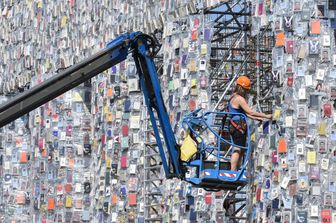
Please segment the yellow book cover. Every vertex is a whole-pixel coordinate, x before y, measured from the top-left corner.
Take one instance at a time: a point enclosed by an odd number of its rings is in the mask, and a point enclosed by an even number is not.
[[[66,202],[65,207],[67,208],[71,208],[72,206],[72,200],[71,196],[66,196]]]
[[[308,151],[307,154],[307,163],[310,164],[315,164],[316,162],[316,151]]]

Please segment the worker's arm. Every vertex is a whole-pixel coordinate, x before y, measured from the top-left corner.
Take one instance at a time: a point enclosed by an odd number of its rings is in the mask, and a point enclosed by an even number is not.
[[[269,115],[262,113],[254,111],[250,108],[246,101],[243,97],[239,96],[237,99],[238,102],[240,107],[246,112],[247,116],[252,118],[253,119],[263,120],[264,119],[271,119],[272,117],[271,113],[270,115]]]
[[[254,116],[247,114],[246,115],[247,117],[254,120],[264,121],[265,119],[266,118],[262,118],[260,117]]]

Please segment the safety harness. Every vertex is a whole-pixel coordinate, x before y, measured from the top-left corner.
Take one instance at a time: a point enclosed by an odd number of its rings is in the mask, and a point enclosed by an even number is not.
[[[246,123],[242,118],[241,116],[238,124],[233,120],[230,118],[229,119],[231,125],[237,130],[243,134],[245,134],[245,133],[247,129],[247,125]],[[226,114],[223,116],[222,123],[222,131],[224,128],[224,126],[226,122],[227,117],[228,119],[228,114]],[[229,112],[229,105],[231,101],[234,96],[235,95],[231,96],[226,107],[226,112]]]

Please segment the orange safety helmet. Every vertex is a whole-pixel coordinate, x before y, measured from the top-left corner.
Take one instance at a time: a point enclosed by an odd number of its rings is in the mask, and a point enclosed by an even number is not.
[[[245,76],[241,76],[237,79],[236,84],[241,86],[245,89],[250,90],[251,88],[251,83],[249,78]]]

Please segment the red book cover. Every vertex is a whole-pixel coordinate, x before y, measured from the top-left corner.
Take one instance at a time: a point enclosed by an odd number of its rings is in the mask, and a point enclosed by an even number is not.
[[[198,28],[200,24],[200,20],[197,18],[195,18],[193,22],[195,24],[193,24],[195,28]]]
[[[127,158],[124,154],[121,158],[121,168],[127,168]]]
[[[278,159],[277,151],[272,151],[272,163],[277,163],[277,157]]]
[[[291,75],[289,76],[288,77],[287,82],[287,86],[290,87],[294,86],[293,85],[293,76]]]
[[[259,16],[263,14],[263,3],[259,3],[258,8],[258,14]]]
[[[104,146],[106,143],[106,136],[107,135],[103,134],[101,136],[101,142]]]
[[[293,54],[294,50],[294,41],[292,40],[287,40],[286,43],[286,50],[288,54]]]
[[[198,33],[197,29],[193,29],[192,32],[192,41],[196,41],[198,38]]]
[[[328,209],[323,209],[321,210],[321,214],[322,222],[325,223],[331,223],[331,211]]]
[[[70,193],[72,190],[72,185],[68,183],[66,185],[65,183],[64,190],[68,193]]]
[[[332,111],[331,113],[332,107],[331,109],[331,104],[324,104],[323,106],[324,116],[327,117],[331,117]]]
[[[122,128],[122,136],[128,136],[129,134],[129,129],[127,125],[123,125]]]
[[[72,125],[71,127],[70,125],[66,127],[66,136],[67,136],[71,137],[72,133]]]
[[[38,142],[38,146],[40,150],[44,149],[44,138],[39,138]]]
[[[128,199],[129,197],[128,201],[129,199],[129,205],[132,206],[137,204],[136,201],[137,200],[136,193],[130,193]]]
[[[259,202],[261,197],[261,187],[258,187],[256,193],[256,201]]]
[[[207,204],[211,204],[212,202],[212,198],[211,193],[207,193],[205,196],[205,203]]]

